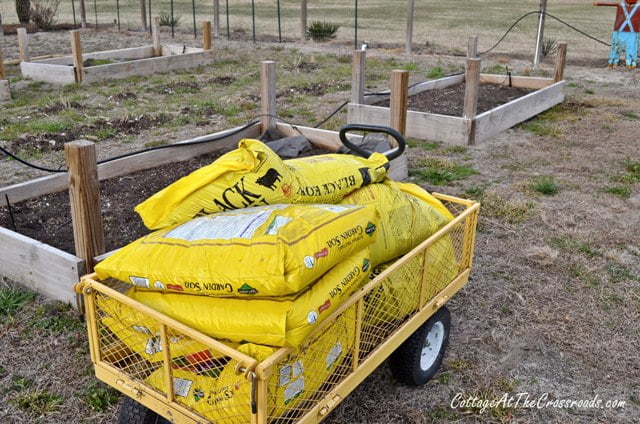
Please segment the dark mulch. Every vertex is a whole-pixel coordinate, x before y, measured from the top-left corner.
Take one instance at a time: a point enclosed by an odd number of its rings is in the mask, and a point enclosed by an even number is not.
[[[408,106],[408,110],[437,114],[455,116],[462,116],[464,103],[464,97],[465,83],[461,83],[439,89],[427,90],[409,97]],[[481,84],[479,89],[478,104],[478,114],[488,111],[534,91],[535,90],[517,88],[491,84]],[[389,99],[376,104],[376,106],[389,107]]]
[[[143,225],[141,220],[133,208],[148,197],[174,181],[213,161],[224,152],[218,152],[200,156],[187,161],[173,163],[102,181],[100,185],[101,204],[104,226],[106,251],[110,251],[134,240],[149,232]],[[13,223],[7,207],[0,208],[0,225],[70,253],[75,252],[71,222],[70,206],[68,192],[64,191],[43,196],[12,205]]]

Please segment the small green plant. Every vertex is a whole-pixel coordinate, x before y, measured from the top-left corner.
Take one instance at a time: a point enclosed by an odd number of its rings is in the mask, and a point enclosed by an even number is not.
[[[88,58],[83,62],[83,66],[86,67],[105,65],[115,63],[111,60],[107,59],[102,59]]]
[[[35,416],[39,416],[58,411],[62,403],[62,399],[60,396],[53,394],[41,389],[37,389],[35,390],[20,394],[13,399],[13,402],[15,406]]]
[[[407,71],[416,71],[418,68],[417,64],[413,63],[410,63],[406,64],[401,68]]]
[[[436,79],[444,77],[446,74],[443,68],[439,66],[434,66],[429,69],[426,74],[427,78],[432,79]]]
[[[82,394],[82,398],[91,410],[99,412],[105,412],[112,405],[118,402],[120,397],[119,392],[101,383],[96,383],[86,388],[86,389]]]
[[[0,286],[0,317],[8,316],[19,310],[27,303],[31,301],[35,298],[35,293],[27,291],[18,288],[6,286]]]
[[[497,63],[488,68],[486,72],[492,74],[497,74],[499,75],[506,74],[506,67],[498,63]]]
[[[557,49],[557,44],[556,40],[552,39],[548,39],[546,37],[543,41],[541,48],[541,55],[545,58],[556,53]]]
[[[593,89],[589,88],[585,88],[584,91],[585,94],[595,94],[595,91]]]
[[[444,384],[445,385],[449,383],[450,382],[451,374],[447,372],[443,372],[445,373],[441,373],[438,377],[438,380],[440,384]]]
[[[481,201],[482,197],[483,197],[485,192],[485,188],[483,187],[474,186],[465,190],[464,195],[464,197]]]
[[[631,120],[636,120],[640,119],[640,115],[632,111],[623,111],[625,112],[621,112],[621,115]]]
[[[334,23],[323,21],[312,21],[309,25],[307,30],[307,34],[313,41],[320,42],[335,38],[340,25]]]
[[[76,330],[82,328],[83,325],[79,318],[69,306],[59,302],[51,302],[41,305],[36,309],[35,314],[30,323],[34,327],[43,330],[47,330],[58,333],[66,331]]]
[[[173,16],[172,18],[171,14],[160,14],[159,21],[160,26],[172,27],[176,27],[178,26],[181,19],[181,16]]]
[[[33,386],[34,382],[32,379],[19,375],[16,375],[11,378],[11,383],[8,389],[10,391],[14,391],[19,392],[27,389]]]
[[[433,158],[429,158],[421,161],[418,165],[417,169],[413,170],[412,174],[417,176],[435,185],[445,185],[451,182],[468,178],[470,176],[477,173],[472,167],[465,165],[461,165],[451,162]]]
[[[544,195],[551,196],[556,194],[559,192],[560,188],[559,184],[555,182],[554,177],[550,176],[544,176],[536,179],[532,184],[532,189],[537,192]]]
[[[631,190],[629,186],[625,185],[617,185],[619,186],[614,186],[608,187],[604,189],[605,192],[622,198],[627,199],[631,197]]]

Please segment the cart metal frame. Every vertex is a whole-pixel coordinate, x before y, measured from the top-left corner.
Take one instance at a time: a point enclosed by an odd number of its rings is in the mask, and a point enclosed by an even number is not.
[[[355,311],[355,339],[348,358],[348,368],[317,396],[305,401],[294,418],[287,418],[285,422],[312,423],[321,421],[390,355],[456,293],[467,283],[472,265],[476,228],[480,204],[476,202],[445,195],[434,193],[452,212],[456,218],[395,262],[353,295],[324,321],[309,335],[308,340],[321,333],[348,310]],[[200,343],[213,351],[230,358],[238,375],[243,377],[251,387],[251,394],[244,417],[253,424],[263,424],[279,419],[270,415],[268,404],[270,378],[277,374],[278,364],[295,353],[292,348],[281,348],[267,359],[260,362],[224,344],[135,301],[109,286],[109,282],[100,282],[95,273],[83,277],[76,287],[76,292],[84,294],[91,358],[98,378],[145,406],[175,423],[205,423],[210,421],[176,399],[172,378],[170,334],[180,333]],[[163,356],[163,368],[166,393],[161,393],[124,369],[114,366],[113,353],[103,339],[99,318],[98,296],[111,298],[145,315],[159,324]],[[365,352],[361,351],[363,334],[363,317],[367,296],[384,280],[419,255],[423,255],[418,306],[407,318],[390,328],[383,341]],[[427,256],[430,248],[443,237],[450,237],[454,240],[456,260],[458,264],[458,274],[433,296],[427,298]]]

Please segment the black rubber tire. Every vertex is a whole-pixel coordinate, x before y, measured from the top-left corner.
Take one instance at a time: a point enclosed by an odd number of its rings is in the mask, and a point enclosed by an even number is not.
[[[124,397],[119,409],[118,420],[118,424],[169,424],[171,422],[134,400],[128,397]]]
[[[426,384],[437,372],[441,364],[448,342],[451,323],[450,311],[444,305],[420,327],[401,345],[396,350],[390,357],[389,364],[392,373],[397,380],[402,383],[411,386],[420,386]],[[442,323],[444,332],[441,346],[436,358],[428,369],[422,369],[420,362],[423,349],[428,335],[432,328],[438,322]]]

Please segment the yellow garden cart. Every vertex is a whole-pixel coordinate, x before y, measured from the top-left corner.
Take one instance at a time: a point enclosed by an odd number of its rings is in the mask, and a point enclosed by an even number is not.
[[[434,193],[455,217],[452,221],[383,270],[316,327],[300,348],[276,348],[249,355],[242,346],[211,338],[127,297],[123,292],[131,286],[114,280],[100,281],[95,273],[84,277],[75,289],[84,296],[91,357],[98,378],[127,395],[120,409],[119,422],[129,424],[163,422],[186,423],[318,423],[389,356],[392,373],[402,382],[411,385],[423,385],[434,375],[439,367],[448,341],[450,318],[445,303],[467,283],[472,263],[475,234],[479,206],[476,202]],[[113,331],[127,326],[128,332]]]

